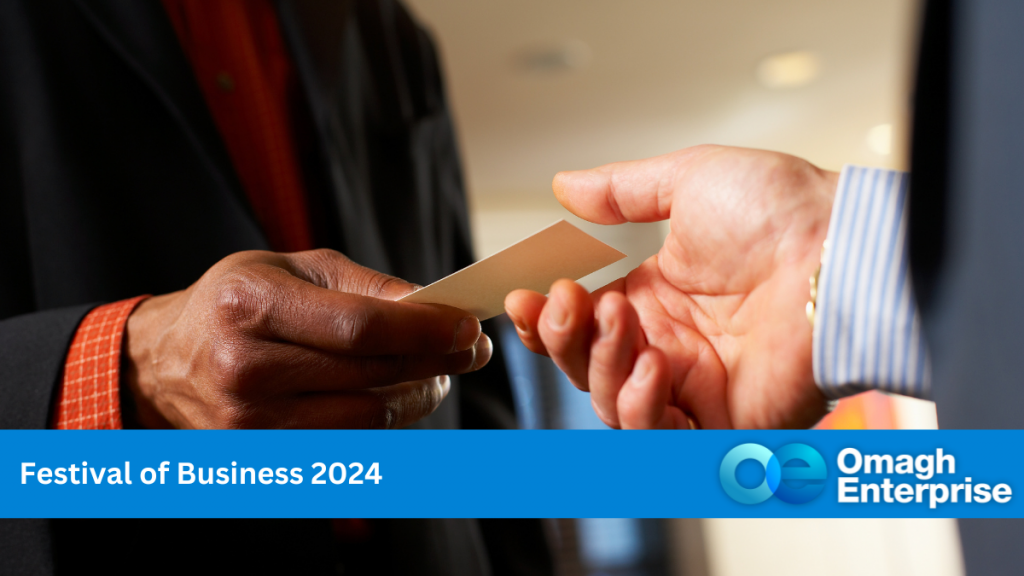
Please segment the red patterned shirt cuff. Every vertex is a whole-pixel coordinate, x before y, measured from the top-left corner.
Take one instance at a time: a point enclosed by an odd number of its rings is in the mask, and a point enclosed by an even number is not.
[[[148,296],[141,296],[97,307],[87,314],[79,326],[70,346],[65,364],[63,380],[58,393],[53,429],[122,429],[122,421],[119,395],[121,350],[127,319],[136,306]]]

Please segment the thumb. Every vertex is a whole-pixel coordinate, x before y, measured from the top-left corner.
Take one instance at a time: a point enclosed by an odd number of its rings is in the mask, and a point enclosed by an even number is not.
[[[421,288],[420,286],[357,264],[339,252],[327,249],[319,249],[287,255],[299,276],[316,285],[332,290],[389,300],[396,300]]]
[[[552,185],[555,196],[564,207],[574,214],[586,220],[601,224],[618,224],[628,222],[652,222],[669,218],[675,180],[711,148],[699,146],[648,159],[615,163],[588,170],[560,172],[554,178]]]

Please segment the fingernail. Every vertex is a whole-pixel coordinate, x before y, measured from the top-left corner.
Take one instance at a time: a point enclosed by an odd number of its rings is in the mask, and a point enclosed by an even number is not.
[[[560,301],[555,301],[548,315],[548,323],[550,327],[559,331],[563,330],[567,325],[569,321],[569,315],[565,307],[561,303]]]
[[[458,325],[455,340],[454,351],[462,351],[471,348],[477,341],[481,333],[479,320],[476,317],[470,316],[462,319]]]
[[[446,397],[450,391],[451,385],[451,378],[447,375],[440,376],[441,394],[442,398]]]
[[[473,370],[479,369],[488,363],[493,353],[493,343],[487,335],[482,333],[478,341],[477,340],[473,366]]]

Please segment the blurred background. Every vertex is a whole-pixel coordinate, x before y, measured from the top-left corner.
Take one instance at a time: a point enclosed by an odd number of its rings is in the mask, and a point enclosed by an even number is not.
[[[583,280],[592,289],[621,276],[658,250],[668,229],[663,223],[606,227],[581,222],[559,206],[551,194],[550,181],[556,171],[594,167],[608,162],[649,157],[704,142],[771,149],[801,156],[822,167],[837,170],[847,163],[905,169],[907,125],[919,6],[918,0],[405,0],[439,42],[466,165],[477,256],[484,257],[564,217],[629,255],[626,260]],[[551,521],[564,576],[818,575],[959,575],[963,573],[955,522],[944,520],[675,520],[592,519]],[[524,350],[510,328],[504,338],[523,428],[603,428],[591,411],[588,396],[575,390],[550,362]],[[845,399],[820,428],[936,428],[935,409],[930,403],[872,393]]]

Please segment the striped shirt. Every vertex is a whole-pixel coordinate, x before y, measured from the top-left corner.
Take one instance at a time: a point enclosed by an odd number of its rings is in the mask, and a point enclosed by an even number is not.
[[[906,201],[909,174],[897,171],[847,166],[842,171],[831,215],[825,251],[819,278],[813,341],[813,369],[816,382],[828,398],[838,398],[875,389],[924,398],[930,396],[930,364],[917,306],[911,285],[908,257]]]

